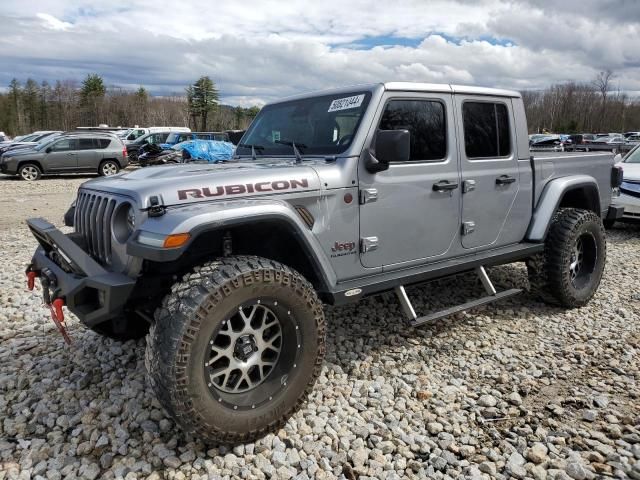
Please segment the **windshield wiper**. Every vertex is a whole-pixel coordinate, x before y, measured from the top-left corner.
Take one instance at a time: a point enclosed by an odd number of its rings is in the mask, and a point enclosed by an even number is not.
[[[304,144],[300,143],[296,144],[294,141],[282,140],[275,140],[274,143],[286,145],[291,146],[293,149],[294,154],[296,158],[296,163],[301,163],[302,161],[302,157],[299,148],[306,148],[308,147]]]
[[[256,150],[264,150],[265,147],[261,145],[250,144],[240,143],[242,144],[238,144],[238,147],[246,148],[250,148],[251,152],[252,160],[256,160]]]

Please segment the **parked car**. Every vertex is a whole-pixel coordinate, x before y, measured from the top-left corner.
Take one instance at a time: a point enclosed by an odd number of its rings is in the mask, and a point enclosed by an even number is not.
[[[164,143],[160,145],[162,148],[167,149],[172,147],[172,146],[188,140],[211,140],[228,142],[229,138],[228,134],[224,132],[171,132]]]
[[[128,131],[127,135],[123,139],[126,145],[130,145],[130,142],[134,142],[141,137],[148,135],[152,133],[175,132],[189,132],[192,130],[187,127],[150,127],[144,128],[140,127],[136,127]]]
[[[624,207],[624,211],[622,219],[640,221],[640,143],[623,156],[619,154],[615,156],[616,165],[622,168],[623,174],[623,179],[619,188],[620,194],[617,198],[614,198],[613,203],[618,206]],[[615,220],[611,220],[604,225],[610,227],[614,224]]]
[[[11,151],[0,156],[0,173],[12,175],[18,175],[23,179],[29,181],[36,181],[44,174],[56,174],[90,172],[94,172],[104,176],[114,175],[122,168],[127,167],[128,161],[126,148],[122,141],[112,134],[93,132],[82,132],[80,133],[69,133],[59,136],[32,149]]]
[[[536,138],[530,141],[530,149],[533,151],[543,151],[547,150],[554,151],[564,151],[564,143],[559,135],[543,135]]]
[[[140,150],[143,146],[151,144],[162,144],[166,142],[166,140],[171,132],[167,131],[163,131],[161,132],[149,133],[142,136],[131,142],[125,142],[125,143],[129,157],[132,161],[136,161]]]
[[[485,267],[526,260],[531,291],[550,304],[570,308],[586,306],[598,289],[606,263],[606,237],[601,219],[618,216],[620,210],[610,207],[612,189],[620,186],[621,175],[611,154],[530,157],[524,104],[519,92],[475,87],[394,82],[329,90],[292,97],[264,106],[236,149],[236,161],[216,164],[193,164],[143,169],[111,179],[98,179],[82,184],[69,218],[75,231],[66,235],[41,217],[27,220],[39,245],[26,269],[29,286],[41,278],[41,292],[61,333],[65,334],[64,306],[86,326],[108,337],[123,339],[147,336],[146,357],[150,388],[179,427],[208,443],[247,443],[281,428],[306,400],[322,370],[328,332],[322,303],[338,305],[386,292],[395,293],[407,323],[417,328],[446,316],[522,293],[521,288],[496,289]],[[405,287],[437,278],[452,277],[463,272],[475,272],[487,293],[434,312],[416,312]]]
[[[37,145],[47,141],[53,137],[61,134],[61,131],[46,131],[44,132],[37,132],[31,135],[26,137],[19,141],[13,141],[0,146],[0,155],[9,151],[20,149],[31,148],[37,146]]]
[[[568,136],[570,141],[565,143],[565,150],[572,151],[579,151],[581,150],[585,151],[589,151],[589,144],[597,137],[593,134],[573,134]]]
[[[589,149],[592,150],[607,151],[611,151],[618,154],[619,149],[625,142],[624,136],[621,134],[609,134],[603,136],[601,135],[599,136],[589,144]]]
[[[625,139],[627,139],[632,136],[640,136],[640,131],[628,131],[630,132],[625,132],[624,135]]]

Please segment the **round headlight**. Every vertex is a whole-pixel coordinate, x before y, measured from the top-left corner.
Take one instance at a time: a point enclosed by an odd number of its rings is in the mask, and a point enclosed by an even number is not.
[[[127,211],[126,218],[127,228],[130,235],[135,229],[135,221],[136,223],[135,215],[135,211],[133,207],[134,206],[129,206],[128,210]]]
[[[125,243],[129,238],[136,228],[135,221],[136,212],[134,206],[126,202],[116,208],[116,210],[114,214],[112,223],[113,233],[118,242]]]

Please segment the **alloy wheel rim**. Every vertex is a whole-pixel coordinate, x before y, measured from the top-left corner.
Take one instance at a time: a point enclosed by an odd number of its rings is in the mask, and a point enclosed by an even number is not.
[[[113,175],[117,173],[117,169],[115,165],[111,163],[106,163],[103,167],[103,172],[105,176],[108,176]]]
[[[571,285],[577,289],[581,289],[585,287],[590,280],[592,275],[595,271],[598,260],[598,250],[597,243],[594,236],[590,233],[582,233],[577,239],[571,254],[569,268]]]
[[[261,385],[274,370],[279,360],[283,345],[283,333],[281,321],[272,309],[262,303],[254,303],[247,306],[239,307],[238,312],[225,321],[209,342],[210,351],[205,366],[205,372],[210,386],[221,392],[237,394],[252,391]]]
[[[23,179],[30,181],[32,181],[36,179],[38,173],[35,167],[29,166],[22,168],[22,175]]]

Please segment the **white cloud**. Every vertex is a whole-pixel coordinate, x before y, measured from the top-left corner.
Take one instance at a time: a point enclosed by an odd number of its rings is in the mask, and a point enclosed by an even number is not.
[[[72,24],[62,21],[51,15],[46,13],[37,13],[36,16],[42,20],[42,25],[46,28],[50,29],[55,30],[65,31],[72,28]]]
[[[349,84],[396,80],[457,83],[514,88],[541,88],[551,83],[568,80],[589,81],[600,69],[613,68],[620,88],[630,91],[640,91],[640,53],[636,48],[640,30],[637,4],[622,0],[568,0],[573,6],[559,8],[549,0],[460,0],[454,1],[394,0],[393,5],[363,0],[326,0],[322,2],[259,0],[175,3],[164,0],[112,0],[105,2],[78,0],[34,0],[32,10],[43,12],[34,17],[24,16],[22,4],[16,0],[4,0],[0,6],[0,23],[4,25],[0,43],[0,85],[6,85],[11,78],[62,79],[82,79],[89,71],[101,74],[109,84],[144,86],[159,94],[183,93],[184,86],[203,74],[212,76],[226,102],[248,106],[298,92]],[[408,45],[393,45],[397,37],[416,39]],[[372,41],[392,45],[374,48]]]

